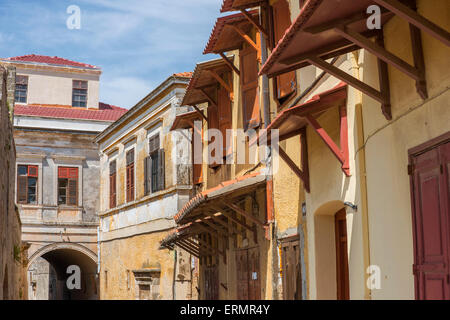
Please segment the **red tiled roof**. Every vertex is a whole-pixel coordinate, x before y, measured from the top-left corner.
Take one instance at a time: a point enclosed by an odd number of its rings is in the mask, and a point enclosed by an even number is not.
[[[222,13],[230,11],[234,10],[232,9],[233,1],[235,0],[224,0],[222,4],[220,12]]]
[[[14,108],[14,115],[19,116],[30,116],[54,118],[71,119],[80,119],[91,120],[106,121],[110,122],[115,121],[129,110],[104,103],[99,103],[99,109],[90,109],[67,106],[55,105],[24,105],[16,104]]]
[[[194,72],[180,72],[182,73],[177,73],[173,74],[173,76],[178,77],[191,78],[193,73]]]
[[[247,18],[241,13],[238,13],[230,15],[224,17],[220,17],[217,19],[209,38],[208,42],[204,50],[203,54],[214,53],[214,47],[217,41],[225,26],[228,24],[236,23],[242,21],[247,21]],[[254,10],[248,13],[253,15],[258,12]],[[240,37],[237,34],[236,37]]]
[[[232,11],[237,11],[241,8],[246,8],[255,7],[259,5],[265,1],[261,0],[240,0],[238,4],[239,9],[233,7],[236,1],[237,0],[224,0],[222,4],[220,12],[222,13]]]
[[[30,54],[32,55],[28,55],[6,58],[1,60],[9,61],[30,62],[55,65],[64,66],[77,67],[95,69],[99,69],[99,67],[92,65],[74,61],[54,56],[53,57],[49,56]]]
[[[221,182],[219,185],[213,188],[209,189],[197,194],[197,195],[189,200],[179,211],[174,217],[175,223],[180,223],[183,218],[193,210],[201,204],[208,200],[208,195],[209,197],[213,193],[221,195],[221,192],[224,191],[226,187],[236,184],[242,181],[260,176],[265,179],[261,172],[256,172],[251,174],[250,174],[239,177],[235,179]],[[227,191],[232,191],[231,189]]]

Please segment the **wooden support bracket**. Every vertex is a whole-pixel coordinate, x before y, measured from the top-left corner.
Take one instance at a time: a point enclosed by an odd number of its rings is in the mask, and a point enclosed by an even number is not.
[[[225,82],[216,72],[212,70],[208,70],[212,77],[213,76],[225,90],[227,90],[230,96],[230,99],[233,100],[233,91],[230,85]]]
[[[238,206],[232,203],[227,204],[224,202],[222,202],[223,205],[233,210],[237,213],[247,218],[255,223],[260,226],[264,228],[265,224],[255,217],[250,214],[246,213],[245,210],[244,210]]]
[[[384,95],[379,91],[359,80],[342,70],[330,64],[324,60],[316,56],[310,56],[306,59],[309,63],[325,71],[339,79],[349,84],[381,103],[386,103]]]
[[[325,143],[331,151],[342,164],[342,171],[347,175],[345,176],[350,176],[349,163],[348,140],[348,130],[347,119],[346,106],[340,106],[339,110],[340,116],[340,148],[338,147],[327,133],[317,121],[315,118],[310,115],[306,115],[305,117],[307,121]]]
[[[380,89],[381,93],[384,97],[384,101],[381,105],[382,112],[387,120],[391,120],[392,118],[390,98],[390,88],[389,81],[388,66],[386,62],[378,58],[378,70]],[[380,47],[384,48],[384,39],[383,32],[379,32],[376,38],[376,42]]]
[[[256,21],[254,19],[245,9],[240,9],[241,13],[246,17],[248,21],[254,25],[267,39],[269,37],[268,32]]]
[[[384,7],[398,16],[404,19],[413,25],[437,39],[445,44],[445,45],[450,46],[450,33],[445,30],[417,13],[417,12],[397,0],[374,0],[374,2]]]
[[[246,42],[258,52],[259,50],[259,48],[257,44],[246,34],[237,26],[232,24],[229,24],[229,26],[237,32]]]
[[[380,59],[390,64],[398,69],[416,81],[420,79],[418,70],[400,58],[376,44],[369,39],[345,26],[338,26],[333,29],[338,33],[338,34],[352,42],[367,50]]]
[[[202,92],[207,99],[209,103],[215,106],[217,106],[217,104],[214,100],[205,90],[205,89],[202,88],[198,89]]]
[[[230,214],[224,211],[223,210],[222,214],[229,218],[232,221],[242,226],[248,230],[252,232],[255,232],[254,228],[253,228],[245,223],[235,218]]]
[[[239,76],[240,76],[240,72],[238,68],[231,62],[230,61],[224,54],[225,53],[221,52],[219,54],[226,64]]]
[[[196,105],[192,105],[192,106],[196,112],[200,115],[201,115],[204,120],[208,121],[208,119],[204,114]]]
[[[284,150],[279,146],[279,154],[282,159],[286,162],[291,169],[302,181],[305,189],[308,193],[310,192],[309,175],[309,171],[307,153],[306,132],[306,128],[302,128],[303,133],[300,135],[301,143],[301,148],[302,146],[301,155],[302,169],[300,169]]]
[[[410,28],[411,44],[412,52],[413,54],[414,64],[419,73],[419,78],[416,82],[416,89],[418,93],[424,100],[428,98],[427,86],[426,82],[425,73],[425,65],[423,52],[422,39],[420,29],[410,23],[409,28]]]

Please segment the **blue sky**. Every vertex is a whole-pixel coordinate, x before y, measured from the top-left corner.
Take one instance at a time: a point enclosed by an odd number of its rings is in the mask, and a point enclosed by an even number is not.
[[[219,12],[222,0],[52,0],[0,0],[0,54],[1,58],[30,54],[38,54],[61,57],[73,60],[96,65],[102,68],[100,96],[102,102],[113,104],[126,108],[130,108],[170,75],[177,72],[192,71],[196,62],[208,60],[214,57],[201,55]],[[67,28],[66,21],[69,15],[66,11],[69,5],[78,5],[81,10],[81,30],[71,30]]]

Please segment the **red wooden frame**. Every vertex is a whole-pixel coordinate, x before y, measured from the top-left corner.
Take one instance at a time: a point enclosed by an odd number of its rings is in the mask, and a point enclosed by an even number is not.
[[[347,113],[345,104],[339,107],[340,121],[340,147],[338,147],[327,133],[312,115],[306,115],[305,118],[310,126],[312,127],[339,161],[342,165],[342,170],[346,175],[347,177],[350,176],[349,160],[348,141],[348,134]]]

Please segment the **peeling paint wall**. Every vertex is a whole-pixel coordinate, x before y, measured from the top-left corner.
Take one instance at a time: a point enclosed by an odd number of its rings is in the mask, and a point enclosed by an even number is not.
[[[181,250],[173,251],[159,250],[160,242],[175,225],[173,217],[189,199],[191,189],[190,156],[191,152],[190,137],[182,132],[171,132],[170,128],[180,107],[179,104],[189,78],[180,82],[168,84],[150,100],[139,106],[139,111],[116,124],[118,129],[113,129],[103,136],[99,142],[101,151],[100,188],[101,197],[100,208],[100,271],[101,299],[174,299],[191,299],[194,295],[195,286],[192,282],[191,255]],[[145,195],[144,190],[144,160],[149,154],[149,138],[157,134],[160,136],[160,147],[164,149],[165,159],[165,189]],[[135,180],[135,200],[126,202],[126,152],[132,149],[135,153],[134,170]],[[117,181],[116,179],[117,206],[110,209],[109,196],[109,163],[116,159]]]
[[[20,217],[15,205],[14,196],[15,192],[14,185],[16,151],[8,105],[13,104],[14,100],[13,96],[15,83],[15,69],[10,67],[7,68],[0,64],[0,151],[2,155],[0,159],[0,299],[7,300],[27,299],[26,269],[27,257],[26,246],[23,246],[21,240],[21,222]]]

